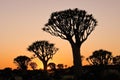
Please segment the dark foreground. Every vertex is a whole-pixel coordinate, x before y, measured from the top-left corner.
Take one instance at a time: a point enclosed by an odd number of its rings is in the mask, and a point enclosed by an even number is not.
[[[25,71],[19,70],[12,70],[8,68],[4,69],[5,70],[0,70],[0,80],[74,80],[74,76],[73,78],[74,72],[73,73],[74,69],[73,67],[69,67],[71,68],[63,69],[49,70],[48,73],[45,72],[41,70],[29,70]],[[81,78],[80,76],[80,80],[120,80],[120,66],[84,66],[83,68],[83,72]]]

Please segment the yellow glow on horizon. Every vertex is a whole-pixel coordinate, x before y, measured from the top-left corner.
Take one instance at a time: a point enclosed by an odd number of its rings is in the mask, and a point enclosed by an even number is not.
[[[29,57],[31,57],[33,53],[27,51],[27,47],[35,41],[38,40],[47,40],[51,43],[54,43],[57,48],[59,48],[59,51],[54,55],[52,60],[48,61],[50,62],[54,62],[57,64],[62,63],[69,66],[73,66],[72,53],[71,47],[68,41],[59,38],[51,35],[41,30],[47,22],[52,12],[63,10],[71,8],[71,9],[76,8],[83,9],[81,10],[86,10],[89,14],[93,14],[94,18],[96,18],[98,22],[98,26],[96,26],[95,30],[91,33],[87,40],[82,44],[81,49],[81,54],[86,58],[91,55],[93,51],[101,49],[104,49],[112,52],[114,56],[119,55],[120,51],[120,36],[119,38],[120,30],[120,11],[119,6],[120,0],[114,0],[116,1],[110,0],[101,0],[97,1],[83,0],[56,0],[7,0],[0,0],[0,50],[0,69],[4,69],[5,67],[9,67],[16,68],[16,66],[13,62],[14,58],[20,55],[25,55]],[[33,60],[38,64],[39,68],[43,68],[42,65],[41,61],[38,59]],[[83,65],[88,64],[84,58]]]

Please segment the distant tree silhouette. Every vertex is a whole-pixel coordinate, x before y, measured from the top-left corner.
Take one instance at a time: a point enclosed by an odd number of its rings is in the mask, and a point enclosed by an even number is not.
[[[50,18],[49,18],[48,22],[43,29],[43,31],[45,31],[51,34],[51,35],[59,37],[65,40],[69,41],[70,45],[71,44],[73,55],[73,63],[75,68],[75,72],[76,76],[80,76],[79,75],[82,71],[82,64],[81,57],[80,48],[82,44],[88,37],[94,29],[97,24],[96,18],[95,20],[92,15],[93,14],[86,14],[88,13],[84,10],[80,10],[76,8],[76,9],[71,10],[73,9],[63,10],[65,11],[54,12],[52,13]]]
[[[52,62],[48,64],[48,68],[49,66],[51,70],[55,70],[56,68],[56,64]]]
[[[53,55],[58,51],[58,48],[55,47],[53,43],[49,43],[48,41],[37,41],[35,42],[28,47],[28,51],[30,51],[34,53],[35,53],[36,57],[40,58],[38,59],[42,61],[44,68],[45,72],[47,69],[47,64],[50,59],[52,59]]]
[[[13,74],[12,68],[8,67],[4,68],[1,72],[0,70],[0,80],[15,80]]]
[[[2,70],[12,71],[12,68],[11,67],[7,67]]]
[[[100,49],[101,50],[98,50],[94,51],[92,55],[87,58],[87,61],[92,65],[106,65],[111,64],[112,60],[112,53],[108,51]]]
[[[116,65],[120,65],[120,55],[113,57],[113,64]]]
[[[37,67],[37,64],[34,62],[32,62],[29,64],[34,71]]]
[[[27,70],[28,66],[28,64],[31,60],[29,57],[25,56],[16,56],[18,57],[14,58],[14,63],[18,65],[16,66],[20,67],[18,68],[22,70]]]
[[[63,64],[59,64],[57,65],[58,69],[63,69],[64,67],[64,65]]]

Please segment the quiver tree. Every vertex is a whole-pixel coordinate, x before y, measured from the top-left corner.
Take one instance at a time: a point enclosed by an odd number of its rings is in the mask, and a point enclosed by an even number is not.
[[[38,57],[40,61],[41,60],[43,64],[43,65],[45,72],[47,69],[47,64],[50,59],[52,59],[53,55],[58,51],[58,48],[55,47],[54,44],[50,43],[47,41],[37,41],[33,43],[28,47],[28,51],[30,51],[34,53],[35,55],[34,56]]]
[[[29,57],[25,56],[19,56],[15,58],[14,59],[14,63],[17,64],[18,68],[21,70],[27,70],[28,66],[28,65],[31,60]]]
[[[94,51],[92,55],[87,58],[87,61],[92,65],[108,65],[112,63],[112,53],[108,51],[100,49],[101,50],[98,50]]]
[[[81,70],[82,65],[81,58],[80,48],[82,44],[88,37],[94,29],[97,24],[96,18],[95,20],[92,15],[93,14],[86,14],[88,13],[84,10],[78,10],[77,8],[75,9],[70,9],[62,11],[57,12],[53,12],[50,17],[48,21],[48,23],[46,23],[44,28],[42,29],[45,31],[51,34],[51,35],[59,37],[65,40],[69,41],[69,42],[71,45],[73,56],[73,62],[76,72],[75,70],[76,75],[79,75]]]

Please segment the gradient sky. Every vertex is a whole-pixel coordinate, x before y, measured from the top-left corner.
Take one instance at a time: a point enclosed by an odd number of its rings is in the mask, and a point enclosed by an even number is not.
[[[38,40],[47,40],[51,43],[52,43],[56,44],[54,45],[59,48],[59,51],[58,51],[50,62],[55,62],[56,64],[61,63],[71,66],[72,64],[72,53],[70,45],[67,41],[63,40],[58,37],[53,36],[48,33],[44,32],[41,30],[47,22],[49,18],[51,13],[56,11],[65,10],[71,8],[71,9],[78,8],[83,10],[87,10],[88,14],[93,14],[94,18],[98,20],[98,25],[89,37],[83,44],[81,48],[81,52],[83,56],[87,57],[92,54],[93,51],[101,49],[104,49],[112,52],[114,56],[120,54],[120,4],[120,0],[0,0],[0,69],[7,67],[17,68],[13,62],[13,59],[18,56],[21,55],[25,55],[30,57],[33,53],[27,51],[27,47],[35,41]],[[39,66],[39,68],[43,68],[41,62],[37,59],[35,60]],[[88,63],[84,62],[82,63],[86,64]]]

